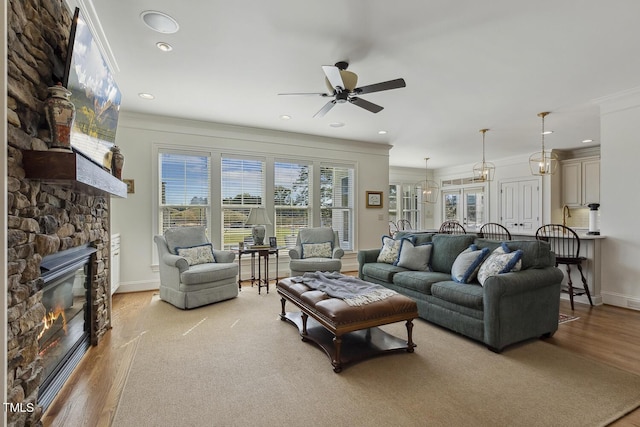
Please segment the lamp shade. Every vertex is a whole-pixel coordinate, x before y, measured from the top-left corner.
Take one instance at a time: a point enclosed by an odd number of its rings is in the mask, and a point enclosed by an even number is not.
[[[266,208],[262,207],[258,207],[256,208],[252,208],[248,217],[245,224],[248,225],[271,225],[271,222],[267,213]]]

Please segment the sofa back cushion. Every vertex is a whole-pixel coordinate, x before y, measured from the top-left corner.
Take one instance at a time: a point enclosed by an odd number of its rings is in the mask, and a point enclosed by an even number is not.
[[[458,255],[470,246],[474,241],[475,235],[469,234],[458,235],[444,234],[436,234],[432,237],[433,247],[431,257],[431,266],[433,271],[450,274],[452,266]]]
[[[555,265],[555,256],[551,250],[550,243],[536,240],[512,240],[504,242],[511,252],[521,250],[523,253],[521,258],[522,264],[522,269],[537,268],[542,268]],[[474,243],[480,248],[488,248],[493,252],[497,247],[501,246],[501,242],[494,241],[486,239],[477,238]]]
[[[419,233],[403,231],[398,231],[394,236],[394,238],[399,240],[408,237],[412,238],[413,243],[417,246],[425,244],[431,242],[433,236],[437,233]]]

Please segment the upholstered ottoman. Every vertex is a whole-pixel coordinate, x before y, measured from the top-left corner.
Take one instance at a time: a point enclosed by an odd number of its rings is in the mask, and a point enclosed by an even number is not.
[[[412,320],[418,316],[417,305],[412,299],[396,293],[378,300],[355,306],[349,304],[343,299],[331,296],[320,290],[314,289],[297,278],[286,278],[277,283],[276,288],[281,297],[282,312],[279,317],[297,326],[303,341],[310,341],[322,348],[330,359],[336,373],[341,372],[343,365],[372,357],[397,351],[413,352],[415,345],[412,340]],[[406,341],[391,335],[378,328],[378,326],[402,321],[406,321],[407,335]],[[299,308],[301,312],[285,312],[285,305],[287,300]],[[383,286],[365,282],[372,287],[379,287],[388,291]]]

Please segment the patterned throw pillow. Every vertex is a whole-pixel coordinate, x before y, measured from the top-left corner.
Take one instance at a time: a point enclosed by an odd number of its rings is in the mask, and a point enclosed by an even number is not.
[[[452,266],[452,280],[459,283],[469,283],[474,280],[482,263],[491,251],[488,248],[478,249],[476,245],[472,244],[461,253],[457,257]]]
[[[428,243],[421,245],[415,245],[410,239],[402,239],[401,243],[400,252],[398,259],[397,266],[416,271],[431,271],[430,265],[430,261],[433,245],[432,243]]]
[[[400,251],[402,240],[396,240],[388,236],[382,236],[382,246],[376,262],[391,264],[395,265],[397,263]]]
[[[202,245],[185,248],[176,248],[178,255],[185,258],[189,265],[193,265],[216,262],[213,254],[212,243],[207,243]]]
[[[478,280],[482,286],[488,277],[512,271],[519,271],[521,268],[521,258],[523,254],[523,251],[519,249],[515,251],[511,252],[507,246],[503,243],[500,247],[496,248],[482,265],[478,273]]]
[[[332,242],[324,242],[322,243],[302,243],[302,258],[332,258]]]

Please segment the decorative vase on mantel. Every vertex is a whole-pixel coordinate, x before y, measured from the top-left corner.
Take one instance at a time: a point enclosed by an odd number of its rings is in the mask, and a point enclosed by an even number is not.
[[[113,175],[117,178],[121,180],[122,178],[122,170],[124,162],[124,155],[120,152],[120,148],[115,145],[110,148],[112,155],[112,160],[111,171]]]
[[[50,130],[51,139],[49,149],[53,151],[71,152],[70,136],[76,112],[75,107],[69,99],[71,92],[59,83],[57,85],[48,88],[49,96],[45,101],[45,114]]]

